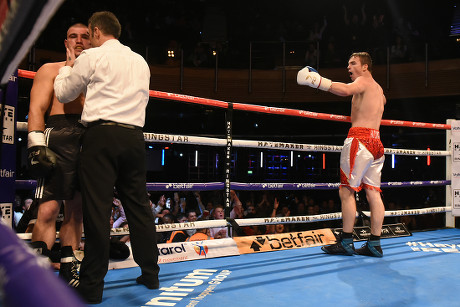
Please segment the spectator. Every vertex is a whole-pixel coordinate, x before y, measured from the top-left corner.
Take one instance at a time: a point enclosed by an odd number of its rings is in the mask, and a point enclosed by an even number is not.
[[[196,191],[193,193],[197,203],[199,212],[200,213],[198,217],[197,218],[198,220],[207,219],[210,211],[206,209],[201,199],[201,196],[199,191]],[[196,213],[198,212],[196,211],[195,211]]]
[[[186,239],[186,241],[195,241],[210,240],[214,239],[214,238],[210,236],[210,229],[208,228],[204,228],[202,229],[196,229],[196,232],[191,236]]]
[[[195,67],[204,67],[208,66],[208,60],[209,62],[207,49],[205,48],[201,42],[200,42],[196,44],[196,45],[193,52],[188,59],[191,64]]]
[[[172,204],[171,199],[172,198],[167,198],[166,201],[166,206],[167,210],[169,208],[174,216],[176,216],[180,213],[185,213],[186,211],[187,204],[186,199],[185,197],[179,198],[179,194],[177,192],[175,193],[174,194],[174,204]]]
[[[188,220],[186,215],[182,213],[178,213],[176,217],[177,222],[180,223],[184,223],[188,221]]]
[[[187,234],[183,231],[180,230],[176,231],[166,232],[164,238],[166,243],[179,242],[183,242],[188,238]],[[167,214],[163,216],[163,223],[166,224],[172,224],[176,222],[176,221],[175,217],[171,214]]]
[[[215,227],[210,229],[210,234],[214,239],[227,238],[228,236],[228,228],[226,227]],[[213,211],[212,214],[213,219],[217,220],[219,219],[223,220],[225,217],[224,210],[223,206],[219,205],[217,205]]]
[[[401,36],[397,35],[395,39],[395,41],[392,45],[390,49],[390,56],[393,63],[399,63],[406,62],[408,59],[408,47]]]
[[[326,67],[339,67],[339,64],[341,64],[342,60],[340,53],[337,51],[336,46],[336,42],[334,37],[330,37],[327,42],[327,46],[323,59],[323,65]]]
[[[361,19],[358,13],[352,12],[350,20],[348,8],[344,5],[342,6],[344,15],[343,16],[344,23],[345,27],[344,28],[343,37],[345,44],[349,49],[344,51],[347,54],[358,49],[362,49],[361,45],[363,44],[366,30],[365,26],[367,21],[367,17],[365,9],[365,2],[363,1],[361,8]]]
[[[112,226],[112,228],[117,228],[122,227],[125,223],[126,225],[127,221],[125,213],[122,205],[119,199],[115,197],[113,199],[113,207],[117,208],[115,210],[116,213],[114,217],[114,222]]]
[[[257,215],[255,207],[251,202],[246,202],[247,209],[246,212],[246,218],[253,218],[257,217]]]
[[[211,213],[214,209],[214,203],[212,201],[208,201],[207,203],[206,201],[205,213],[202,218],[203,220],[207,220],[212,218]]]
[[[317,67],[318,54],[319,52],[318,51],[317,44],[314,42],[309,42],[308,44],[308,48],[305,55],[305,65],[311,66],[313,67]]]
[[[281,208],[280,213],[277,213],[279,208],[280,204],[277,198],[275,198],[272,212],[271,216],[272,218],[277,216],[279,217],[288,216],[291,214],[287,205],[282,205]],[[283,224],[276,224],[274,225],[267,225],[267,234],[273,234],[287,232],[289,231],[286,228],[287,225]]]
[[[15,202],[15,206],[13,209],[13,213],[14,225],[12,225],[16,228],[18,226],[19,222],[23,216],[23,215],[30,207],[33,202],[33,199],[29,198],[24,199],[23,203],[20,197],[16,196]]]
[[[310,29],[309,34],[308,41],[313,42],[318,42],[322,40],[324,32],[326,29],[328,24],[327,21],[326,17],[324,17],[322,26],[319,25],[321,24],[317,21],[315,21],[313,27]]]
[[[304,216],[308,215],[307,209],[304,202],[303,201],[299,201],[296,206],[295,215],[298,216]],[[307,224],[305,223],[299,223],[292,225],[292,230],[298,231],[302,231],[307,229]]]
[[[162,209],[162,211],[158,214],[157,215],[155,220],[155,224],[164,224],[164,219],[163,219],[165,215],[170,215],[174,217],[171,212],[170,210],[165,208],[166,209]]]
[[[389,37],[388,32],[386,28],[385,17],[384,13],[373,14],[373,17],[371,27],[371,32],[369,36],[369,45],[371,48],[373,55],[373,59],[375,60],[375,64],[381,64],[385,63],[386,59],[386,50],[389,43]]]
[[[193,210],[189,210],[186,215],[187,217],[187,221],[189,222],[193,222],[197,221],[197,213],[196,211],[192,209]],[[190,237],[195,234],[197,230],[195,229],[189,229],[187,230],[186,231],[188,236]]]
[[[417,224],[416,218],[412,215],[406,215],[400,217],[400,222],[405,224],[408,230],[416,230],[418,225]],[[412,209],[408,206],[406,206],[405,205],[404,210],[408,210]]]
[[[230,213],[230,218],[237,219],[245,218],[244,217],[244,211],[243,206],[236,193],[234,192],[236,191],[231,190],[230,193],[231,203],[233,207],[232,211]]]
[[[307,215],[307,211],[304,202],[300,201],[299,201],[296,206],[295,215],[298,216],[303,216]]]
[[[152,212],[154,216],[155,220],[155,224],[159,224],[160,223],[160,219],[166,214],[171,213],[171,208],[167,208],[166,203],[166,198],[164,194],[159,197],[159,199],[156,205],[152,202],[151,203]]]
[[[209,228],[204,228],[202,229],[187,229],[186,232],[189,238],[188,237],[187,241],[196,241],[201,240],[212,239],[214,238],[210,237],[210,232]],[[187,213],[187,221],[189,222],[193,222],[197,221],[197,212],[194,210],[189,210]]]
[[[165,207],[166,201],[165,195],[163,193],[163,196],[162,194],[156,204],[150,201],[153,215],[155,216],[161,212]]]
[[[110,241],[109,258],[115,260],[122,260],[127,259],[130,255],[130,250],[126,243],[131,240],[129,235],[124,235],[122,236],[112,236],[110,237]],[[111,228],[117,228],[113,226],[114,220],[112,215],[110,219]],[[123,223],[122,227],[127,229],[128,227],[127,223]],[[84,249],[84,241],[82,241],[81,246],[82,249]]]
[[[326,205],[323,209],[322,213],[333,213],[339,211],[339,209],[333,199],[329,199],[328,201],[327,199]]]
[[[268,192],[263,190],[262,199],[257,205],[256,209],[258,217],[266,217],[270,216],[271,212],[271,206],[268,199]]]

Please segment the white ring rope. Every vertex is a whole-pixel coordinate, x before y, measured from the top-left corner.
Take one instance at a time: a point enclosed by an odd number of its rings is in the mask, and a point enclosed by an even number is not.
[[[274,217],[258,218],[235,219],[235,222],[241,227],[257,225],[289,224],[308,223],[335,220],[339,220],[343,217],[341,212],[305,216]],[[191,222],[166,224],[156,225],[156,232],[177,231],[182,230],[221,227],[225,227],[230,226],[227,220],[211,220]],[[418,215],[433,214],[451,212],[453,208],[449,207],[430,207],[432,208],[415,209],[403,210],[385,211],[385,217],[397,217],[409,215]],[[111,229],[111,235],[129,235],[129,229],[122,228]],[[22,239],[27,240],[31,240],[32,233],[19,233],[18,236]],[[370,216],[370,211],[362,211],[365,215]],[[357,217],[360,215],[357,212]]]
[[[316,152],[340,152],[343,146],[333,145],[324,145],[304,144],[283,142],[271,141],[239,140],[232,139],[232,147],[244,147],[264,149],[285,150]],[[199,145],[220,146],[227,146],[227,140],[225,139],[193,136],[166,134],[144,133],[145,142],[152,142]],[[385,148],[385,154],[390,154],[416,156],[449,156],[452,154],[448,151],[436,150],[424,150],[402,149]]]
[[[337,145],[306,144],[285,142],[273,141],[239,140],[232,139],[232,147],[242,147],[263,149],[286,150],[312,152],[340,152],[343,146]],[[219,146],[223,147],[227,145],[227,139],[183,135],[167,134],[163,134],[146,132],[144,135],[145,142],[156,143],[154,142],[163,143],[185,144],[194,145],[198,145]],[[441,150],[426,150],[404,149],[385,148],[385,154],[389,154],[413,156],[450,156],[452,152]],[[17,122],[17,127],[18,131],[27,131],[27,122]]]
[[[241,147],[261,149],[301,151],[308,152],[340,152],[343,146],[335,145],[329,145],[307,144],[273,141],[238,140],[232,139],[232,147]],[[316,222],[321,221],[338,220],[342,218],[342,213],[338,212],[307,216],[274,217],[262,218],[235,219],[235,222],[242,227],[246,226]],[[228,139],[170,134],[150,133],[144,133],[144,138],[146,142],[155,143],[170,143],[179,144],[198,145],[219,146],[223,147],[228,145]],[[227,220],[209,220],[202,221],[156,225],[156,231],[160,232],[203,228],[226,227],[231,226]],[[385,148],[385,154],[390,154],[412,156],[451,156],[451,152],[442,150],[422,150]],[[418,215],[451,212],[452,207],[435,207],[431,208],[389,211],[385,211],[385,217],[396,217],[408,215]],[[111,229],[111,235],[129,235],[129,230],[124,228]],[[27,131],[27,122],[17,122],[17,127],[18,131]],[[31,239],[31,233],[26,233],[17,235],[21,238],[27,240]],[[294,183],[290,185],[311,185],[316,187],[317,184],[302,183]],[[340,184],[336,183],[327,183],[328,187],[336,188]],[[280,185],[276,183],[265,183],[272,189],[271,185]],[[393,186],[398,186],[398,182],[387,184]],[[418,181],[412,181],[411,185],[418,185]],[[182,186],[187,184],[175,183],[174,185]],[[371,212],[363,211],[363,213],[369,216]],[[280,189],[286,188],[282,183]],[[251,184],[263,186],[265,184]]]

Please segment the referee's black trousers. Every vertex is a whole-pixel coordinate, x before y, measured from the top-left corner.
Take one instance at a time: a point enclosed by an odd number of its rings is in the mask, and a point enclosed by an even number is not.
[[[85,236],[85,253],[80,272],[80,285],[78,291],[86,299],[90,301],[99,301],[102,297],[104,278],[108,269],[109,255],[110,216],[114,193],[112,188],[116,188],[127,218],[134,259],[140,268],[144,279],[152,282],[158,279],[159,267],[157,263],[158,259],[158,250],[156,242],[156,233],[153,215],[149,204],[146,187],[146,162],[144,137],[141,130],[113,125],[96,125],[87,129],[83,137],[79,171],[83,202],[83,220]]]

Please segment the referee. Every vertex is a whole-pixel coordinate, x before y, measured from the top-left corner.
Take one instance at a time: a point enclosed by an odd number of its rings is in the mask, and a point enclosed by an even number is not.
[[[142,131],[145,121],[145,111],[149,96],[150,69],[145,60],[118,41],[121,31],[120,23],[112,12],[95,12],[88,21],[90,39],[93,49],[84,50],[76,60],[74,50],[67,48],[66,66],[61,68],[54,84],[55,93],[59,101],[65,103],[73,100],[81,93],[87,93],[81,119],[86,128],[83,138],[79,170],[83,202],[83,219],[85,234],[85,253],[80,272],[80,285],[77,290],[88,303],[101,303],[105,278],[108,268],[109,254],[110,217],[113,192],[115,186],[125,211],[129,226],[134,259],[141,269],[142,275],[137,278],[137,283],[143,284],[150,289],[159,289],[158,275],[159,271],[155,227],[152,213],[149,204],[146,188],[145,144]]]

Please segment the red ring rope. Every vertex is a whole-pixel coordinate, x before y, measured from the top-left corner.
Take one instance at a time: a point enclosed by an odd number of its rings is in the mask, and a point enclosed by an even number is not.
[[[324,120],[346,122],[350,122],[351,120],[350,116],[336,115],[335,114],[319,113],[309,111],[283,108],[271,107],[238,103],[234,103],[232,107],[236,110],[250,111],[263,113],[285,115],[310,118]],[[223,108],[227,108],[229,103],[227,102],[211,99],[179,94],[150,90],[149,97],[169,100],[173,99],[179,101]],[[445,124],[427,123],[397,120],[390,120],[382,119],[381,125],[388,126],[395,126],[438,129],[449,130],[451,129],[451,125]],[[18,69],[18,77],[33,79],[36,73],[34,72]]]

